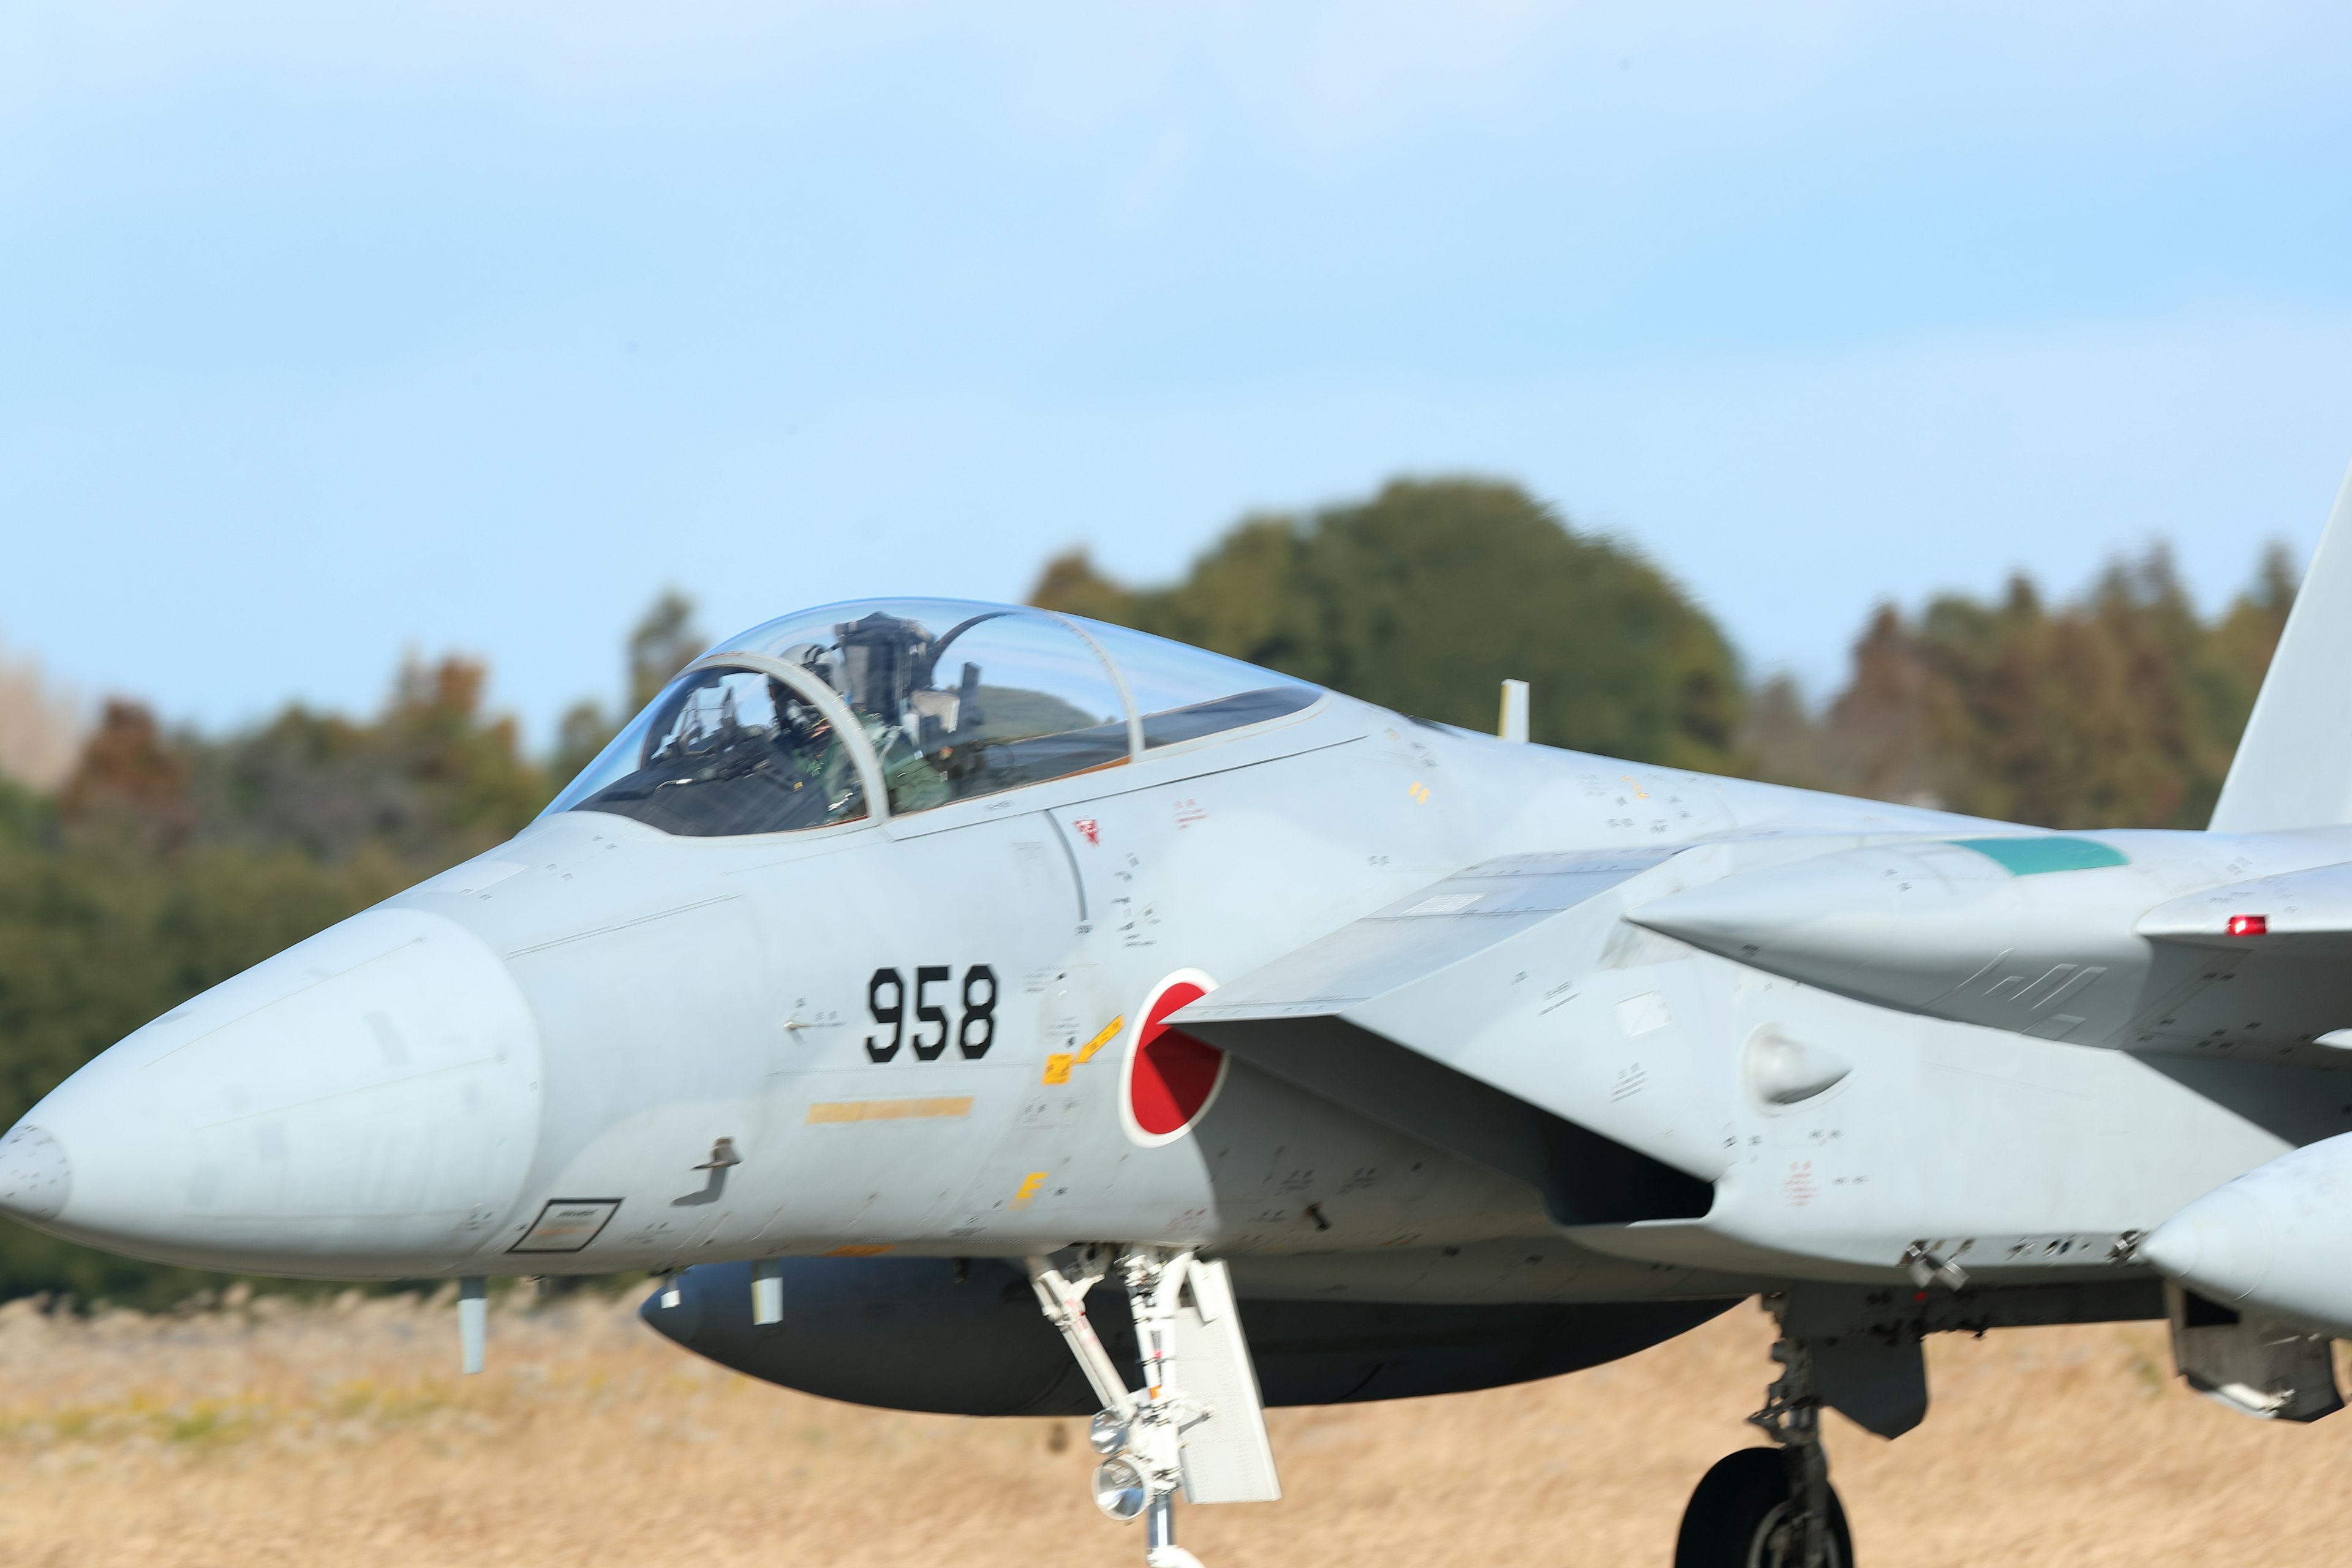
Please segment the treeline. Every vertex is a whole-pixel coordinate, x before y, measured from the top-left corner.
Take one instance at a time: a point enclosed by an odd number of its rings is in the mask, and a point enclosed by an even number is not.
[[[1817,707],[1785,677],[1751,684],[1722,633],[1675,583],[1624,543],[1580,531],[1516,486],[1473,480],[1397,481],[1364,503],[1244,520],[1172,584],[1136,589],[1108,579],[1080,549],[1047,563],[1033,602],[1181,638],[1425,717],[1491,730],[1501,679],[1529,680],[1532,737],[1542,743],[2053,826],[2203,826],[2290,608],[2299,572],[2276,546],[2264,554],[2252,584],[2213,618],[2200,617],[2163,548],[2112,564],[2081,598],[2054,604],[2021,574],[1995,603],[1946,594],[1914,614],[1881,605],[1856,643],[1847,685]]]
[[[1492,730],[1501,679],[1528,679],[1537,741],[1612,755],[1902,799],[2051,826],[2200,826],[2210,805],[2292,597],[2294,571],[2273,552],[2250,588],[2215,618],[2200,617],[2161,552],[2116,565],[2081,599],[2053,604],[2021,577],[1997,603],[1946,595],[1915,614],[1883,608],[1862,635],[1847,687],[1816,706],[1783,679],[1751,685],[1723,633],[1673,580],[1623,542],[1576,529],[1516,486],[1454,479],[1395,482],[1360,504],[1245,518],[1167,585],[1119,584],[1075,551],[1046,564],[1034,602],[1177,637],[1444,722]],[[291,707],[267,723],[223,737],[167,726],[134,700],[110,700],[67,768],[48,766],[40,789],[0,773],[0,1127],[12,1122],[82,1061],[184,1000],[293,942],[514,833],[704,641],[683,596],[657,598],[625,647],[620,705],[582,704],[564,716],[550,755],[529,755],[512,721],[484,710],[485,669],[459,658],[404,665],[380,710],[362,719]],[[40,1290],[154,1307],[213,1280],[89,1251],[0,1223],[0,1299]],[[46,755],[37,734],[0,749],[0,760]]]
[[[1996,603],[1943,595],[1913,616],[1882,605],[1855,646],[1847,686],[1820,711],[1810,710],[1787,680],[1769,681],[1753,696],[1745,733],[1748,768],[1758,775],[1877,798],[1927,802],[1999,819],[2056,827],[2204,827],[2292,605],[2299,573],[2276,545],[2265,552],[2253,582],[2212,619],[2200,618],[2163,548],[2111,564],[2081,599],[2053,605],[2021,574]]]
[[[1738,658],[1718,628],[1660,571],[1622,543],[1568,529],[1555,513],[1514,485],[1475,480],[1394,481],[1369,501],[1299,515],[1246,517],[1197,559],[1181,582],[1137,590],[1109,581],[1078,550],[1047,563],[1031,601],[1175,638],[1315,681],[1412,715],[1491,731],[1497,722],[1499,682],[1508,677],[1530,682],[1532,734],[1538,742],[1717,772],[1736,770],[1743,698]]]

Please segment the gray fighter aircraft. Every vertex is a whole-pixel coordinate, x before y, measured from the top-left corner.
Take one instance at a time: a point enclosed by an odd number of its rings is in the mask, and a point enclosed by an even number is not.
[[[1686,1568],[1853,1562],[1820,1440],[1824,1405],[1892,1437],[1926,1413],[1923,1335],[2013,1325],[2168,1317],[2181,1374],[2242,1411],[2302,1422],[2337,1409],[2327,1342],[2352,1323],[2352,488],[2339,502],[2209,832],[2053,833],[1534,747],[1508,691],[1500,739],[1426,722],[1175,644],[1039,610],[925,601],[835,605],[759,626],[691,664],[533,825],[509,843],[308,940],[142,1028],[59,1086],[0,1142],[0,1208],[58,1237],[205,1268],[332,1278],[458,1278],[464,1364],[480,1366],[487,1277],[660,1270],[646,1319],[680,1344],[767,1380],[869,1405],[985,1415],[1093,1415],[1096,1499],[1115,1520],[1145,1519],[1149,1563],[1186,1565],[1171,1506],[1278,1496],[1262,1407],[1439,1394],[1567,1373],[1658,1342],[1754,1296],[1778,1319],[1777,1374],[1753,1419],[1769,1443],[1732,1454],[1698,1483],[1675,1552]]]

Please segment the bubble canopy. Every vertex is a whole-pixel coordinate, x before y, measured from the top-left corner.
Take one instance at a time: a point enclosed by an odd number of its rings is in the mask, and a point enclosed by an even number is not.
[[[905,815],[1035,783],[1126,764],[1155,750],[1225,733],[1301,711],[1321,699],[1320,689],[1232,659],[1118,626],[1026,607],[912,599],[838,604],[777,618],[719,643],[672,681],[550,805],[547,813],[585,809],[627,816],[671,833],[698,837],[782,832],[862,820],[882,801],[889,815]]]

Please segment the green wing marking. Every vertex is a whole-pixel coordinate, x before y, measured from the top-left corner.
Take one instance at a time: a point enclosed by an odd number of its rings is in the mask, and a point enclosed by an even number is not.
[[[2107,845],[2079,837],[2053,836],[1962,839],[1948,841],[1990,858],[2016,876],[2117,867],[2130,863],[2127,855]]]

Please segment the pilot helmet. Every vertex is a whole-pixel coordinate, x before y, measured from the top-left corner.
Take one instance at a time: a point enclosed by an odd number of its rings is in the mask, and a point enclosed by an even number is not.
[[[843,659],[838,650],[819,643],[806,642],[788,647],[780,656],[784,662],[797,666],[808,671],[837,693],[846,696],[843,689]]]

